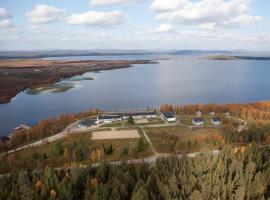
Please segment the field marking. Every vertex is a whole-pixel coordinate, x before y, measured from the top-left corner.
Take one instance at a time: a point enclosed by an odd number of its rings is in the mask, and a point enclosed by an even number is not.
[[[138,130],[116,130],[112,131],[97,131],[92,133],[92,135],[91,139],[94,140],[114,139],[127,139],[140,138],[140,133],[139,135]]]

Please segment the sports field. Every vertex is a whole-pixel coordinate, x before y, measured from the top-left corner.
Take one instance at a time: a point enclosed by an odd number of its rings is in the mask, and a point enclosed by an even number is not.
[[[138,130],[116,130],[112,131],[97,131],[92,133],[92,140],[96,140],[113,139],[125,139],[138,138],[140,137],[140,133],[139,135]]]

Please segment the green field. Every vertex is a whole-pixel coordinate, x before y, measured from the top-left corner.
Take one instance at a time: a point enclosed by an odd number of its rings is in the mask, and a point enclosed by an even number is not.
[[[145,130],[157,151],[161,153],[172,153],[177,152],[175,153],[186,152],[193,152],[210,149],[214,148],[218,148],[222,144],[223,140],[222,133],[221,135],[221,130],[217,129],[204,128],[192,129],[186,127],[176,126],[171,127],[149,128],[145,128]]]

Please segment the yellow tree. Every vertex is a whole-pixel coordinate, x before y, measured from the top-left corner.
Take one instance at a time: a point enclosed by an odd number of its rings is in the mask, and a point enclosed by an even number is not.
[[[67,147],[65,147],[64,150],[64,158],[67,160],[69,160],[69,152]]]

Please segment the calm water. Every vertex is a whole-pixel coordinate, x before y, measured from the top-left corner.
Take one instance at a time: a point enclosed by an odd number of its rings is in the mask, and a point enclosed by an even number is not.
[[[232,61],[215,61],[179,57],[171,60],[161,60],[159,64],[152,64],[138,65],[132,68],[107,71],[100,73],[86,73],[81,77],[93,77],[95,80],[90,80],[74,81],[74,78],[62,81],[58,84],[71,84],[75,87],[64,92],[60,92],[42,91],[32,96],[26,91],[19,94],[9,104],[0,104],[0,135],[4,135],[8,133],[10,129],[19,124],[28,124],[32,125],[41,119],[59,115],[61,113],[77,112],[92,108],[99,108],[105,110],[117,110],[142,109],[148,106],[152,107],[167,103],[177,104],[198,103],[205,103],[214,102],[218,103],[233,102],[249,102],[261,100],[268,100],[270,97],[270,61],[246,61],[242,60]],[[140,57],[125,56],[124,59],[149,59],[152,55]]]

